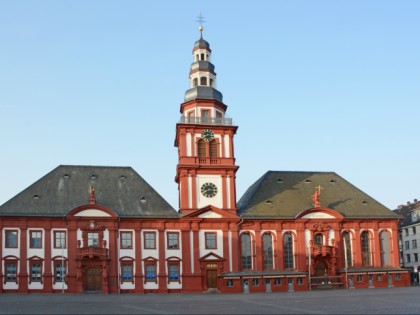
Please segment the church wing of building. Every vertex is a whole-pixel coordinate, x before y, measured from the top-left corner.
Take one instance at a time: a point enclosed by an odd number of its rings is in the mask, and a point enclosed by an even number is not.
[[[333,172],[307,172],[269,171],[253,184],[237,203],[235,178],[239,167],[235,164],[234,137],[238,128],[228,116],[222,93],[216,89],[216,72],[211,60],[211,50],[200,29],[200,39],[195,42],[189,77],[190,86],[180,107],[181,118],[177,124],[174,144],[178,149],[178,161],[175,178],[179,193],[179,210],[175,210],[131,167],[79,166],[63,165],[59,166],[0,207],[0,292],[55,292],[78,293],[90,292],[119,293],[223,292],[271,292],[319,289],[409,286],[409,272],[400,267],[398,241],[398,216],[375,200]]]

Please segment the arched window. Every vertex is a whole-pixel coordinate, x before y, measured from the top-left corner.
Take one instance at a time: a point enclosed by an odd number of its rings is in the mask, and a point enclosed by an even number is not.
[[[210,86],[213,87],[214,85],[214,80],[210,78]]]
[[[273,253],[272,242],[272,238],[271,234],[267,233],[266,232],[263,236],[263,260],[264,270],[272,270],[273,268]]]
[[[210,141],[209,150],[210,148],[210,158],[217,158],[217,143],[215,139],[214,139]]]
[[[200,85],[204,86],[207,85],[207,78],[205,77],[201,77],[200,80]]]
[[[206,155],[206,144],[204,140],[203,139],[199,139],[198,142],[198,157],[205,157]]]
[[[196,78],[195,77],[193,81],[193,85],[195,88],[198,84],[198,79]]]
[[[251,246],[251,238],[249,234],[244,232],[241,236],[241,244],[242,264],[242,270],[251,270],[252,268],[252,258],[251,253],[252,255]]]
[[[204,60],[204,56],[205,56],[203,52],[201,55],[201,60]]]
[[[370,245],[370,239],[369,234],[367,231],[363,231],[361,235],[361,242],[362,260],[362,264],[364,267],[367,266],[371,266],[371,262]]]
[[[345,258],[346,267],[348,267],[352,266],[352,259],[351,242],[350,233],[348,232],[344,232],[343,235],[343,254]]]
[[[388,231],[382,231],[380,234],[380,239],[381,259],[381,263],[382,267],[389,266],[391,262],[390,261],[390,235]]]
[[[291,234],[292,233],[285,233],[283,237],[283,241],[284,261],[284,268],[289,269],[293,268],[294,266],[293,244],[293,238]]]
[[[314,244],[318,246],[323,246],[323,235],[320,233],[319,233],[315,235],[314,240]]]
[[[196,61],[199,61],[199,54],[196,54]]]

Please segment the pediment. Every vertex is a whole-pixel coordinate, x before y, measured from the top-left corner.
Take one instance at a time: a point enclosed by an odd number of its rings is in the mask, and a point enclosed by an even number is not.
[[[201,261],[219,261],[224,260],[224,258],[212,252],[211,252],[198,259]]]
[[[192,218],[215,219],[223,219],[227,218],[232,219],[240,219],[238,216],[228,211],[212,206],[207,206],[205,207],[197,210],[182,217],[185,218],[185,217]]]
[[[297,218],[308,219],[335,219],[340,218],[338,219],[344,218],[342,214],[335,210],[330,209],[326,208],[313,208],[301,212],[297,217]]]
[[[90,204],[86,205],[83,205],[76,208],[70,211],[67,215],[68,216],[81,217],[117,217],[117,214],[113,211],[103,206],[95,204]]]
[[[83,210],[74,215],[74,216],[81,217],[111,217],[111,215],[101,210],[95,209],[85,209],[87,210]]]

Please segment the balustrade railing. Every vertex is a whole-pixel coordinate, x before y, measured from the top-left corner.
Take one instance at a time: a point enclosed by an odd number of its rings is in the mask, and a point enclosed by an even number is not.
[[[222,118],[202,117],[195,117],[181,116],[179,123],[190,124],[212,125],[232,125],[232,119],[230,118]]]

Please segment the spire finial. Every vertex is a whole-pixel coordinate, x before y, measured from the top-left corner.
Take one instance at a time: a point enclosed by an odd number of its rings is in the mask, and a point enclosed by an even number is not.
[[[202,34],[203,30],[204,29],[202,24],[205,22],[205,18],[202,15],[200,11],[199,17],[198,15],[196,22],[197,21],[199,24],[200,38],[202,38]]]

